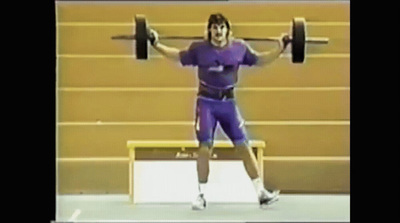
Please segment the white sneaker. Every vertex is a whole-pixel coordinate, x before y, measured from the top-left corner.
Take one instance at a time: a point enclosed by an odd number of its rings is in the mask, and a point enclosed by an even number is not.
[[[259,195],[259,199],[260,207],[265,207],[279,200],[279,196],[280,190],[268,191],[264,189],[264,191],[263,189]]]
[[[205,201],[204,196],[203,194],[199,194],[197,198],[192,202],[192,209],[195,210],[201,210],[205,209],[206,205],[206,199]]]

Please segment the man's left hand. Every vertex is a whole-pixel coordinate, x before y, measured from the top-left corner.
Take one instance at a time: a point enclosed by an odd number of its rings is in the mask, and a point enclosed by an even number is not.
[[[290,37],[287,33],[282,33],[280,39],[279,43],[281,48],[282,53],[285,49],[286,49],[287,45],[291,42]]]

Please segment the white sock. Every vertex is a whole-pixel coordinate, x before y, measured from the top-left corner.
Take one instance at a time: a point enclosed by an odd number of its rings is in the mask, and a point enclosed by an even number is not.
[[[204,196],[206,189],[206,183],[199,183],[198,187],[199,191],[199,194],[203,194]]]
[[[258,195],[260,194],[263,189],[264,191],[264,186],[262,180],[259,178],[255,178],[257,179],[253,179],[252,182],[254,187],[257,194]]]

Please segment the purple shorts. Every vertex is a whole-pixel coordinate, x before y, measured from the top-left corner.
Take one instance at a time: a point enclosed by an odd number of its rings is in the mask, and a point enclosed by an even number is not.
[[[230,139],[234,145],[240,144],[247,140],[245,128],[244,121],[240,114],[234,99],[218,100],[206,98],[200,96],[197,98],[196,115],[195,128],[198,141],[202,143],[206,142],[212,145],[214,138],[214,133],[218,122],[225,133]]]

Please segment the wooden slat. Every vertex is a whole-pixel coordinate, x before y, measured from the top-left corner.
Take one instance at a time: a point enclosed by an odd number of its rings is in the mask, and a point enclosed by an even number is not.
[[[350,193],[350,161],[304,161],[282,160],[269,160],[264,162],[264,184],[270,188],[279,188],[282,192],[293,193]]]
[[[245,119],[250,120],[350,120],[350,90],[314,91],[295,91],[272,91],[256,92],[248,91],[238,92],[237,99],[240,111]]]
[[[164,3],[160,2],[150,4],[141,2],[120,2],[116,3],[110,2],[103,2],[100,4],[81,2],[66,3],[58,1],[56,5],[58,21],[67,22],[130,22],[135,14],[145,14],[150,22],[163,22],[167,21],[182,22],[206,21],[210,13],[220,12],[225,15],[233,22],[241,21],[246,22],[271,21],[290,21],[292,17],[301,16],[314,21],[350,21],[350,6],[349,1],[331,2],[323,1],[313,2],[291,2],[263,1],[247,3],[241,2],[219,2],[213,3],[208,1],[206,2],[194,2]]]
[[[264,184],[269,188],[278,188],[284,193],[349,193],[350,187],[350,169],[349,161],[320,161],[316,160],[310,161],[297,161],[276,160],[272,161],[264,161]],[[83,161],[81,162],[58,162],[58,190],[60,194],[90,194],[119,193],[124,194],[128,193],[128,161],[98,162]]]
[[[58,128],[58,146],[57,150],[60,158],[87,157],[128,157],[128,153],[126,145],[128,140],[192,140],[196,139],[194,129],[194,125],[189,124],[187,125],[60,125]],[[305,124],[299,125],[292,125],[290,123],[279,125],[247,125],[247,130],[249,139],[267,141],[266,148],[264,156],[350,156],[350,128],[349,124],[344,124],[334,125],[330,124],[310,125]],[[218,126],[215,137],[216,140],[227,140],[227,138]]]
[[[197,72],[195,68],[187,67],[183,67],[179,64],[163,59],[154,59],[144,62],[129,58],[76,58],[60,57],[58,63],[58,86],[63,87],[197,87]],[[300,65],[291,63],[288,58],[280,58],[270,65],[265,67],[243,67],[241,68],[238,86],[249,87],[299,87],[320,86],[324,87],[337,86],[350,86],[350,58],[307,58],[306,63]]]
[[[119,194],[128,193],[128,161],[113,161],[111,162],[106,161],[102,162],[57,162],[58,172],[57,171],[58,186],[58,193],[63,194]]]
[[[130,149],[138,147],[144,147],[148,148],[155,147],[167,147],[165,148],[172,147],[198,147],[198,141],[194,140],[129,140],[127,143],[127,147]],[[213,144],[215,147],[230,148],[234,145],[229,141],[216,140]],[[256,140],[253,140],[249,141],[249,146],[263,148],[265,147],[265,143],[264,141]]]
[[[124,55],[130,55],[133,53],[134,41],[118,40],[111,40],[111,36],[120,35],[128,35],[132,34],[133,28],[129,26],[57,26],[57,37],[59,42],[58,47],[58,54],[77,54]],[[350,53],[350,26],[308,26],[307,35],[311,37],[326,37],[330,39],[329,44],[325,45],[308,44],[306,49],[308,54],[319,53]],[[282,26],[248,26],[236,27],[233,29],[235,36],[242,37],[279,37],[282,32],[289,32],[290,27],[287,24]],[[161,34],[167,35],[190,36],[202,36],[204,33],[204,26],[189,26],[185,27],[175,26],[153,26]],[[267,50],[278,45],[273,42],[250,42],[250,44],[255,50],[262,51]],[[164,44],[182,49],[188,47],[190,41],[162,40]],[[158,54],[151,48],[150,55]],[[289,46],[288,52],[291,52]]]
[[[266,148],[264,155],[267,156],[350,156],[350,125],[343,124],[345,125],[282,125],[270,126],[266,125],[262,126],[248,126],[248,134],[250,138],[258,139],[262,139],[268,142]]]
[[[183,121],[194,120],[196,89],[179,91],[106,91],[73,91],[63,90],[59,92],[58,99],[58,105],[59,121],[64,122],[77,121],[79,122],[86,121]],[[303,91],[301,90],[243,91],[237,90],[237,103],[242,113],[243,117],[247,120],[349,120],[349,90],[320,90],[322,91],[307,90]]]

